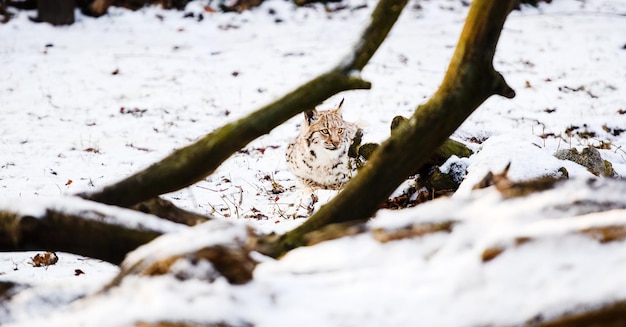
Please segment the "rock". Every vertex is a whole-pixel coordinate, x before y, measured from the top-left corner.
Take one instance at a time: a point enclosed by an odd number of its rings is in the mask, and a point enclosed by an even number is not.
[[[592,147],[586,147],[580,152],[575,148],[558,150],[554,155],[558,159],[571,161],[588,168],[589,171],[595,175],[599,175],[609,177],[613,177],[615,173],[610,162],[602,159],[601,155],[597,149]]]

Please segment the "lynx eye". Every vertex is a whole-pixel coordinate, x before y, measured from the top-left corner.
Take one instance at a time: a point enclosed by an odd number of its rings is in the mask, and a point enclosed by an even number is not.
[[[322,129],[320,132],[324,135],[328,135],[330,134],[328,129]]]
[[[339,128],[338,131],[339,134],[342,134],[344,130],[343,128]]]

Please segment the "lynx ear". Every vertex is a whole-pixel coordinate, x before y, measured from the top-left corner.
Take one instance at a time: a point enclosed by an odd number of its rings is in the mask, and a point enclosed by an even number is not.
[[[314,121],[317,121],[319,116],[317,110],[313,109],[311,110],[306,110],[304,113],[305,122],[307,125],[311,125]]]
[[[338,107],[334,109],[335,112],[340,114],[341,113],[341,109],[345,99],[346,98],[342,98],[342,99],[338,106],[336,106]]]

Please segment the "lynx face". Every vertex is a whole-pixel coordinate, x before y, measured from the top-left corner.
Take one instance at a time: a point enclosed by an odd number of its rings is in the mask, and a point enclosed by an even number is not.
[[[344,185],[354,173],[347,152],[358,129],[356,125],[344,120],[340,114],[342,101],[336,109],[325,111],[312,110],[305,112],[301,134],[288,146],[286,154],[288,168],[305,185],[312,188],[337,189]]]
[[[350,146],[350,142],[356,131],[350,130],[350,126],[346,126],[346,123],[338,112],[334,110],[323,112],[318,112],[314,110],[305,112],[305,122],[309,123],[306,128],[307,134],[306,142],[309,147],[321,146],[326,149],[332,151],[337,150],[343,145]]]

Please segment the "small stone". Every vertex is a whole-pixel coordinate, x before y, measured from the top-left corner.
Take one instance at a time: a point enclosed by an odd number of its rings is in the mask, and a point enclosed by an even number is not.
[[[554,155],[558,159],[571,161],[588,168],[589,171],[595,175],[600,175],[610,177],[614,176],[615,173],[610,162],[603,160],[598,150],[592,147],[586,147],[579,153],[575,148],[558,150]]]

